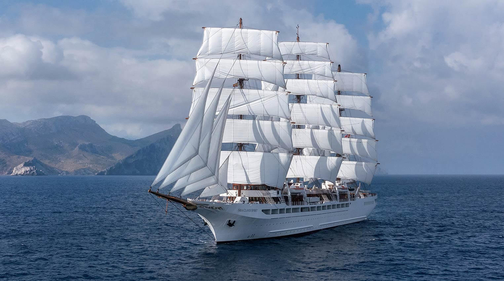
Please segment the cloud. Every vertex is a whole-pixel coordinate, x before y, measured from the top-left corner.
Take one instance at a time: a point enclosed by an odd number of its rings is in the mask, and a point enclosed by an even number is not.
[[[380,140],[381,160],[389,170],[402,173],[483,173],[497,173],[500,166],[464,159],[492,159],[489,149],[482,147],[481,143],[496,143],[496,130],[504,131],[504,85],[501,80],[504,74],[504,1],[436,1],[432,0],[396,1],[359,1],[375,7],[375,16],[370,18],[374,31],[368,34],[370,50],[369,55],[372,66],[368,78],[375,95],[377,136]]]
[[[373,81],[380,84],[382,95],[381,100],[387,100],[382,105],[384,110],[396,116],[405,116],[407,112],[418,121],[454,126],[482,125],[487,119],[504,110],[504,104],[496,105],[495,100],[501,100],[504,87],[499,81],[503,74],[504,42],[504,4],[500,1],[485,1],[481,2],[469,1],[381,1],[381,6],[385,9],[378,24],[383,24],[383,28],[369,35],[370,45],[373,59],[377,60],[382,71],[376,73]]]
[[[263,4],[253,1],[244,1],[237,5],[234,1],[226,0],[217,2],[201,1],[188,5],[183,1],[126,1],[120,1],[132,14],[118,14],[117,9],[112,12],[79,10],[38,5],[19,5],[11,8],[17,16],[9,20],[5,27],[8,32],[0,33],[1,54],[8,51],[16,54],[1,56],[16,61],[1,61],[5,66],[0,74],[0,99],[8,102],[0,104],[1,117],[16,121],[67,114],[72,115],[87,114],[112,133],[131,138],[141,137],[167,128],[176,123],[183,123],[188,114],[191,98],[190,87],[196,71],[192,58],[197,52],[202,40],[202,26],[235,26],[239,18],[243,18],[246,27],[280,30],[281,40],[295,40],[295,24],[301,25],[302,41],[329,41],[334,61],[350,66],[363,64],[356,48],[357,43],[344,26],[334,21],[311,13],[301,5],[293,9],[292,4],[280,1]]]
[[[128,8],[133,11],[134,15],[140,18],[146,18],[155,21],[159,21],[163,19],[162,15],[165,11],[170,10],[179,10],[182,8],[191,6],[186,3],[183,5],[179,5],[182,4],[180,1],[166,0],[146,0],[142,1],[128,0],[121,0],[122,3]]]
[[[55,42],[39,38],[35,39],[22,35],[0,39],[0,56],[3,67],[0,76],[0,99],[8,102],[0,104],[0,111],[20,119],[33,116],[79,115],[86,114],[100,121],[113,133],[121,132],[126,136],[139,137],[159,130],[170,124],[183,121],[187,114],[186,101],[178,97],[183,93],[189,92],[190,82],[185,78],[191,76],[194,68],[192,62],[175,60],[151,60],[135,58],[136,51],[101,47],[81,38],[66,38]],[[50,69],[59,69],[61,73],[37,74],[37,70],[44,71]],[[136,124],[135,130],[125,129],[129,123]]]

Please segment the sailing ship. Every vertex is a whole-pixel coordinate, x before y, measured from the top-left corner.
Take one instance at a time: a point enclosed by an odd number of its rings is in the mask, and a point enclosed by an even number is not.
[[[286,236],[310,232],[366,220],[375,207],[377,195],[361,189],[370,186],[377,164],[371,102],[366,82],[366,74],[341,71],[340,65],[333,72],[333,63],[329,57],[328,43],[306,42],[300,40],[298,25],[296,42],[278,42],[278,31],[244,28],[241,19],[235,28],[204,28],[203,42],[195,59],[197,69],[192,88],[192,103],[187,123],[151,186],[149,192],[168,201],[181,204],[188,210],[196,212],[210,229],[217,242],[225,242]]]

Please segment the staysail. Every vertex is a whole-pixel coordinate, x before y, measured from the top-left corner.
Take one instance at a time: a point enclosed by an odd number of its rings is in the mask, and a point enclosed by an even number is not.
[[[207,127],[202,127],[206,117],[206,123],[208,123],[209,117],[214,118],[215,113],[204,109],[205,107],[210,87],[213,77],[211,77],[206,86],[203,94],[201,98],[197,103],[195,107],[195,112],[184,127],[172,150],[174,152],[169,154],[158,174],[152,184],[153,186],[162,181],[169,175],[182,166],[187,164],[199,154],[203,138],[208,144],[210,140],[207,136],[211,134],[211,128]],[[201,151],[202,154],[206,154],[209,152]],[[213,102],[215,105],[215,98]]]

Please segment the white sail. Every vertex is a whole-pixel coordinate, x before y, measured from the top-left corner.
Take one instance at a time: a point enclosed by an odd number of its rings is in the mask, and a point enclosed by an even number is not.
[[[317,178],[326,180],[331,181],[335,181],[338,173],[338,170],[342,162],[342,157],[310,156],[294,155],[287,176],[289,178]]]
[[[335,82],[331,80],[319,80],[297,79],[286,79],[286,83],[287,91],[294,95],[298,94],[299,95],[305,95],[316,96],[332,100],[333,101],[337,101],[334,93],[335,89]]]
[[[297,125],[311,125],[328,126],[334,128],[341,128],[339,114],[339,109],[337,105],[317,104],[311,104],[295,103],[291,105],[291,120]]]
[[[202,130],[209,131],[209,133],[202,134],[199,144],[198,152],[195,156],[179,167],[170,172],[165,178],[159,189],[163,188],[176,181],[181,180],[174,188],[175,190],[181,187],[181,185],[188,184],[209,176],[208,174],[213,173],[218,162],[219,152],[221,148],[222,137],[227,116],[227,110],[222,110],[214,121],[214,119],[220,95],[217,95],[212,102],[210,106],[205,112],[202,124]],[[226,104],[224,109],[228,109],[229,105],[229,100]],[[189,179],[185,180],[181,178],[189,176]]]
[[[284,55],[302,55],[315,56],[326,60],[330,60],[328,49],[328,43],[304,42],[279,42],[278,45],[283,56]]]
[[[363,182],[369,184],[371,184],[377,164],[378,163],[372,162],[365,162],[347,161],[343,161],[339,170],[337,177],[342,180],[353,180]]]
[[[375,138],[374,131],[374,120],[369,118],[364,118],[344,117],[340,117],[339,119],[341,123],[341,128],[348,134],[356,135],[360,135],[372,138]]]
[[[282,188],[285,180],[290,163],[292,154],[286,153],[249,152],[244,151],[221,151],[221,159],[225,159],[229,154],[228,181],[230,183],[243,184],[252,184],[256,185],[263,184],[273,187]]]
[[[227,88],[222,90],[222,93],[217,110],[219,111],[229,96],[231,96],[231,101],[229,115],[253,115],[260,116],[279,117],[287,119],[290,118],[290,113],[288,99],[288,95],[285,93],[281,93],[274,91],[247,89]],[[195,88],[193,91],[193,100],[189,115],[191,115],[198,100],[201,96],[203,92],[203,88]],[[211,100],[217,93],[219,89],[211,88],[208,94],[208,100]],[[207,107],[209,104],[207,101]]]
[[[331,70],[332,64],[331,62],[317,61],[311,61],[285,60],[286,64],[284,70],[284,74],[313,74],[328,78],[333,79],[333,76]]]
[[[339,105],[343,108],[357,110],[364,112],[370,116],[372,116],[371,101],[371,97],[369,96],[363,96],[343,95],[337,95],[337,101]]]
[[[215,192],[219,189],[219,194],[227,191],[226,184],[227,186],[227,179],[228,159],[225,159],[223,164],[222,164],[216,169],[215,173],[208,177],[194,183],[190,184],[186,186],[180,196],[184,196],[186,195],[200,190],[209,188]],[[219,153],[220,155],[220,150]]]
[[[213,185],[207,186],[200,195],[200,197],[208,197],[221,194],[227,192],[227,180],[228,168],[229,158],[224,159],[224,163],[220,166],[219,171],[218,183]],[[191,192],[193,191],[188,191]]]
[[[343,154],[356,155],[356,156],[369,158],[377,162],[376,145],[376,140],[363,139],[349,138],[342,138],[342,144]]]
[[[223,140],[224,143],[249,143],[266,144],[272,147],[280,147],[288,150],[292,150],[291,131],[292,131],[290,122],[286,121],[247,120],[240,119],[227,119]]]
[[[335,102],[333,100],[321,97],[316,96],[312,96],[311,95],[307,96],[307,103],[310,104],[335,104]]]
[[[261,89],[264,90],[273,91],[277,91],[279,90],[279,86],[275,84],[270,83],[262,81],[261,82]]]
[[[342,137],[340,129],[335,130],[307,129],[292,129],[292,137],[293,147],[298,148],[314,148],[322,150],[328,150],[336,153],[343,154],[342,145]]]
[[[283,60],[278,45],[278,32],[276,31],[250,29],[228,28],[207,28],[204,29],[204,34],[203,43],[197,55],[198,58],[227,54],[246,54],[272,58],[278,60]]]
[[[333,72],[334,79],[336,80],[336,91],[346,91],[357,92],[369,95],[369,92],[367,86],[366,74],[362,73],[338,72]]]
[[[197,72],[193,82],[193,86],[211,78],[212,76],[212,71],[217,67],[215,74],[215,78],[233,78],[256,79],[272,83],[285,88],[285,84],[283,76],[283,61],[268,61],[228,59],[197,59],[196,64]]]
[[[208,150],[208,155],[199,155],[189,163],[185,169],[178,174],[179,178],[171,191],[175,191],[184,188],[194,191],[196,190],[196,186],[200,186],[203,184],[202,188],[217,182],[219,162],[224,129],[226,124],[227,112],[229,108],[229,99],[223,109],[218,115],[213,126],[211,137]],[[168,175],[160,188],[172,183],[175,176],[171,177]],[[205,163],[203,167],[199,169],[196,168],[199,162]],[[213,112],[216,105],[211,107]],[[182,173],[186,176],[181,177]],[[170,175],[176,175],[175,173]],[[199,184],[194,184],[199,182]]]
[[[195,113],[186,124],[173,147],[171,152],[168,156],[152,184],[155,185],[166,178],[171,173],[182,166],[187,164],[191,159],[199,153],[201,140],[211,133],[212,126],[202,126],[207,116],[207,120],[210,115],[213,121],[215,113],[205,111],[205,108],[208,94],[213,77],[212,75],[206,86],[200,99],[195,106]],[[218,100],[214,97],[213,101]]]

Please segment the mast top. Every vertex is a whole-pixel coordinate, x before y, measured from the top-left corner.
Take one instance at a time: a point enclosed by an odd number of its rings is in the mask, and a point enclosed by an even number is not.
[[[300,42],[299,33],[299,25],[297,25],[296,28],[297,30],[296,35],[297,39],[296,37],[297,42]]]
[[[239,27],[241,30],[243,26],[242,22],[242,18],[240,18],[239,21]]]

